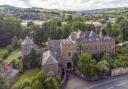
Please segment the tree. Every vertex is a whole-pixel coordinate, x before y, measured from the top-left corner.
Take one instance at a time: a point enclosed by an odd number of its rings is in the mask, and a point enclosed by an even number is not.
[[[112,36],[112,26],[110,22],[108,24],[107,22],[106,29],[106,35],[111,36]]]
[[[26,87],[23,89],[33,89],[30,87]]]
[[[78,58],[78,54],[76,53],[74,54],[72,60],[73,58],[73,64],[77,67]]]
[[[128,54],[128,45],[123,45],[122,48],[117,49],[117,51],[114,63],[114,68],[124,67],[128,67],[128,58],[127,60]]]
[[[27,89],[25,88],[29,89],[30,88],[31,89],[31,82],[29,80],[25,80],[21,82],[12,88],[13,89]]]
[[[78,68],[82,74],[83,74],[88,77],[92,77],[96,76],[97,73],[96,68],[96,62],[93,58],[92,60],[92,56],[88,53],[81,53],[79,57],[79,59],[77,63],[78,67]]]
[[[120,36],[119,34],[116,38],[116,42],[120,43],[124,42],[122,33]]]
[[[60,30],[56,20],[55,19],[51,19],[49,22],[50,33],[49,36],[51,39],[59,39],[60,37],[59,33],[60,35],[61,33],[61,28]],[[59,37],[58,38],[58,36],[59,36]]]
[[[38,73],[36,77],[32,79],[32,83],[33,85],[31,86],[36,88],[31,88],[34,89],[41,89],[39,88],[44,89],[60,89],[60,83],[61,81],[60,76],[56,76],[55,78],[51,77],[49,77],[42,71]],[[37,85],[39,87],[36,87]],[[37,82],[37,80],[38,80],[38,81]],[[34,83],[35,83],[35,84],[34,85]]]
[[[106,55],[105,53],[101,59],[102,60],[106,60],[108,62],[109,66],[108,68],[111,70],[113,67],[114,60],[110,54],[106,53]]]
[[[35,50],[33,48],[30,53],[31,54],[29,54],[25,56],[24,55],[23,62],[24,69],[28,68],[29,69],[34,67],[38,67],[40,63],[39,62],[41,61],[37,60],[39,56],[40,55],[37,55]]]
[[[121,56],[117,58],[114,62],[114,68],[127,67],[128,65],[128,61],[126,61],[127,59],[127,57],[123,56]]]
[[[77,16],[75,17],[74,17],[72,21],[76,21],[85,22],[85,17],[83,16]]]
[[[62,88],[61,87],[61,75],[60,77],[59,75],[55,77],[56,82],[55,83],[58,89]]]
[[[60,89],[60,83],[61,81],[60,76],[56,76],[55,78],[51,77],[49,77],[42,71],[40,72],[30,80],[25,80],[21,82],[12,88],[13,89]]]
[[[112,37],[113,37],[117,40],[115,41],[119,43],[123,42],[123,35],[120,29],[120,27],[121,29],[120,24],[114,23],[116,24],[112,24]]]
[[[12,38],[15,36],[19,37],[20,36],[21,36],[22,29],[21,22],[18,20],[16,20],[18,19],[12,16],[6,16],[8,17],[4,17],[4,23],[5,27],[4,30],[7,31],[6,33],[10,32],[8,33],[11,33],[7,35],[10,36]]]
[[[35,31],[34,34],[34,40],[38,45],[42,45],[41,44],[46,42],[48,39],[48,30],[44,28],[46,27],[42,26],[42,28]]]
[[[0,32],[0,47],[4,47],[11,43],[12,38],[15,36],[17,36],[19,38],[22,34],[21,35],[22,31],[22,27],[21,24],[19,20],[16,20],[18,19],[12,16],[7,16],[0,19],[0,27],[1,25]]]
[[[70,24],[66,23],[64,24],[62,24],[61,28],[62,34],[62,38],[64,38],[64,39],[68,37],[70,34],[71,33]]]
[[[41,44],[43,43],[41,42],[45,43],[48,39],[49,36],[51,39],[60,39],[64,36],[62,36],[63,34],[62,33],[61,26],[61,22],[56,20],[57,19],[51,19],[47,22],[43,23],[41,29],[39,29],[34,32],[34,41],[38,44],[40,45]]]
[[[121,32],[123,35],[123,40],[128,40],[128,29],[127,31],[128,27],[128,21],[126,20],[124,20],[119,23],[121,27],[120,30],[121,28]]]
[[[39,72],[36,78],[38,81],[39,79],[39,83],[40,81],[43,88],[46,88],[44,87],[46,82],[45,82],[47,78],[47,75],[42,71],[40,72]]]
[[[78,31],[80,29],[81,23],[80,21],[74,21],[73,20],[72,25],[71,27],[72,31]]]
[[[42,89],[43,86],[42,86],[40,81],[38,80],[37,80],[33,82],[32,85],[32,89]]]
[[[31,21],[27,23],[27,27],[33,26],[35,24]]]
[[[72,15],[68,15],[68,19],[66,20],[71,21],[72,21]]]
[[[49,89],[58,89],[55,84],[55,80],[51,77],[48,77],[46,81],[46,87],[44,88]]]
[[[80,19],[81,20],[77,19],[79,20],[75,19],[77,20],[72,21],[71,28],[72,31],[76,31],[81,30],[82,31],[86,30],[86,25],[84,21]]]
[[[97,63],[97,67],[98,73],[103,73],[103,74],[107,72],[108,72],[109,68],[109,64],[108,64],[107,60],[101,60],[101,61]]]

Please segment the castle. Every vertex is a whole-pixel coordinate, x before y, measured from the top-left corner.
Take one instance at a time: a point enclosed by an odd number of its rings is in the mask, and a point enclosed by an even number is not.
[[[53,40],[48,39],[48,44],[49,50],[44,52],[43,51],[42,62],[42,69],[48,73],[54,75],[52,74],[57,74],[59,70],[59,65],[60,65],[66,69],[67,71],[69,70],[73,70],[73,59],[72,59],[75,53],[79,54],[81,52],[88,52],[98,57],[104,53],[109,53],[114,54],[115,52],[115,39],[108,36],[103,36],[101,31],[99,34],[99,35],[92,31],[87,31],[83,32],[79,31],[77,32],[72,32],[68,38],[67,39]],[[24,44],[22,49],[29,49],[26,47],[30,47],[31,49],[31,46],[25,46],[25,48],[24,48]],[[28,50],[27,54],[29,52]],[[26,39],[28,39],[27,37]],[[30,41],[29,43],[31,43]]]
[[[53,56],[58,62],[58,64],[55,63],[55,65],[61,64],[59,65],[61,65],[67,70],[72,70],[73,68],[73,62],[72,58],[76,52],[77,53],[79,54],[81,52],[88,52],[97,57],[101,56],[104,53],[109,53],[114,54],[115,52],[115,39],[111,37],[107,36],[103,36],[101,31],[99,34],[99,35],[92,31],[87,31],[83,32],[79,31],[77,32],[72,32],[70,35],[67,39],[55,40],[50,40],[50,38],[48,42],[49,46],[49,51],[51,52],[51,56]],[[43,58],[42,59],[43,61]]]

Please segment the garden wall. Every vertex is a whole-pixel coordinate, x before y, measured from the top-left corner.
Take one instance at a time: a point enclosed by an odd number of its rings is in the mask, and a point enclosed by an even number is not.
[[[61,82],[61,89],[64,89],[66,84],[67,79],[67,75],[65,70],[65,74],[63,80]]]
[[[126,74],[128,74],[128,68],[119,68],[115,69],[112,69],[111,74],[112,77],[115,76]]]

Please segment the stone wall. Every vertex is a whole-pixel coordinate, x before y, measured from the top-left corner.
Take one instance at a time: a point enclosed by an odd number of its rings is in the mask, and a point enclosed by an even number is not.
[[[126,74],[128,74],[128,68],[119,68],[115,69],[112,69],[111,74],[112,77],[115,76]]]
[[[61,82],[61,89],[64,89],[67,82],[67,77],[66,70],[64,76],[64,77]]]
[[[75,42],[71,41],[63,41],[63,39],[60,43],[61,55],[62,59],[61,57],[60,65],[61,64],[66,68],[67,67],[67,63],[70,62],[72,63],[72,58],[77,51],[77,47]]]
[[[115,41],[114,40],[110,41],[112,40],[108,41],[78,41],[77,44],[79,45],[80,49],[80,50],[91,53],[92,54],[101,54],[105,52],[106,52],[114,54],[115,52]]]
[[[48,65],[49,64],[42,66],[42,69],[47,73],[51,71],[54,71],[55,74],[58,74],[58,64],[50,64]]]

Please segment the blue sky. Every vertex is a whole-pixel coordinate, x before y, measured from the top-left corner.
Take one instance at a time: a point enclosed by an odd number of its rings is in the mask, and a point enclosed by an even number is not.
[[[10,5],[14,6],[27,8],[30,7],[40,7],[44,8],[57,9],[72,10],[84,10],[93,9],[106,8],[121,7],[123,7],[128,6],[128,0],[0,0],[0,5]]]

